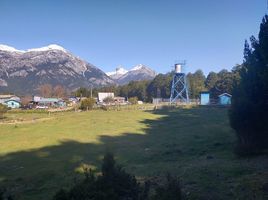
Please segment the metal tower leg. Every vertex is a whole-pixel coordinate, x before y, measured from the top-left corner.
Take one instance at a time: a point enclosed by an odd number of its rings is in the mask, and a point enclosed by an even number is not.
[[[186,77],[185,73],[175,73],[173,77],[172,85],[171,89],[170,104],[175,103],[179,100],[183,103],[188,103],[189,101],[188,90]]]

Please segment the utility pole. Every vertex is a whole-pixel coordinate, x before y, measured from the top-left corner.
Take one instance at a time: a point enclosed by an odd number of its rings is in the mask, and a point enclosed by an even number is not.
[[[91,85],[91,99],[92,97],[92,83]]]

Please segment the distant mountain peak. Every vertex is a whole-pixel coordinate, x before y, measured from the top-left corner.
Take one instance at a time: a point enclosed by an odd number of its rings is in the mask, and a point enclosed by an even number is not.
[[[137,65],[130,70],[131,71],[141,70],[143,67],[147,67],[146,66],[142,64],[139,64]]]
[[[28,49],[27,52],[34,51],[43,51],[54,50],[58,50],[66,52],[68,51],[61,46],[56,44],[51,44],[49,45],[44,47],[38,48]]]
[[[109,72],[105,73],[109,76],[114,76],[114,75],[118,76],[126,74],[128,71],[121,66],[118,66],[115,71],[111,72]]]
[[[128,71],[122,67],[118,67],[117,69],[116,67],[116,73],[118,74],[122,74],[122,75],[127,73]]]
[[[22,51],[10,46],[2,44],[0,44],[0,49],[1,51],[16,52],[22,52],[22,53],[25,51]]]
[[[116,83],[102,71],[93,65],[80,59],[60,46],[55,44],[52,44],[44,47],[26,50],[18,50],[12,47],[5,45],[0,45],[0,92],[15,92],[21,94],[33,94],[38,92],[38,87],[43,84],[60,85],[64,86],[66,89],[71,91],[81,87],[104,86]]]
[[[55,44],[50,44],[50,45],[39,48],[34,48],[26,50],[19,50],[13,47],[7,45],[1,44],[0,45],[0,50],[3,51],[14,52],[18,53],[22,53],[41,51],[58,50],[62,51],[66,53],[67,53],[67,50],[62,47],[62,46]]]
[[[156,74],[153,70],[146,66],[142,64],[138,64],[128,71],[121,67],[116,68],[116,70],[115,72],[111,72],[105,73],[109,76],[119,84],[121,85],[129,83],[130,81],[149,80],[153,79],[156,75]]]

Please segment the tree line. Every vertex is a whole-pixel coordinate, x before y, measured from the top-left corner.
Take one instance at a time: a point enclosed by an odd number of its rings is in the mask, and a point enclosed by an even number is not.
[[[90,96],[96,97],[98,92],[113,92],[117,96],[121,96],[129,98],[132,97],[137,97],[140,101],[151,102],[153,98],[170,98],[170,93],[173,75],[173,72],[165,74],[159,74],[152,80],[136,81],[132,81],[126,85],[118,86],[115,85],[98,88],[89,89],[85,88],[80,88],[73,93],[73,95],[81,97],[92,97]],[[226,92],[232,94],[234,83],[238,81],[240,77],[239,73],[240,65],[237,65],[230,71],[224,69],[217,73],[215,72],[210,72],[206,77],[201,69],[193,73],[187,73],[187,81],[189,92],[189,97],[192,99],[198,99],[201,91],[209,91],[212,98],[216,99],[219,95]]]
[[[57,85],[54,87],[50,84],[43,84],[38,87],[38,93],[43,97],[53,97],[62,98],[66,96],[67,92],[63,85]]]

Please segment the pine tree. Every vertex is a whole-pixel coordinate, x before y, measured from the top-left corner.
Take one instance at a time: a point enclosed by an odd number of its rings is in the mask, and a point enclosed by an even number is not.
[[[246,40],[244,48],[244,62],[239,72],[241,78],[239,82],[235,87],[233,92],[232,103],[230,113],[230,119],[231,125],[234,129],[238,137],[238,152],[244,154],[257,153],[268,147],[268,128],[267,124],[268,114],[268,16],[266,15],[263,19],[260,28],[259,37],[258,41],[254,36],[250,37],[251,46]]]

